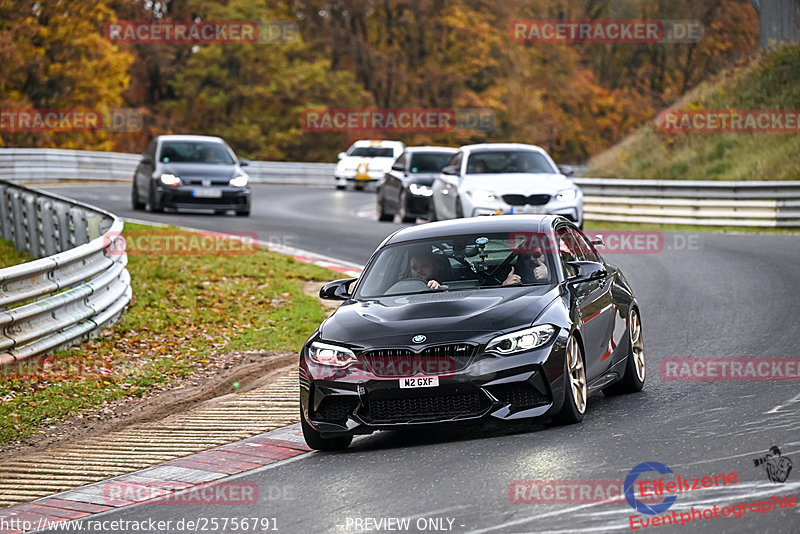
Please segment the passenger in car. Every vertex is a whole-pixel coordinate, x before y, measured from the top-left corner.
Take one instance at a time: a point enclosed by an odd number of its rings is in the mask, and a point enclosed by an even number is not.
[[[549,279],[549,274],[547,266],[545,262],[543,253],[539,251],[528,254],[519,254],[515,267],[512,267],[510,272],[502,284],[504,286],[518,284],[528,284],[545,281]]]

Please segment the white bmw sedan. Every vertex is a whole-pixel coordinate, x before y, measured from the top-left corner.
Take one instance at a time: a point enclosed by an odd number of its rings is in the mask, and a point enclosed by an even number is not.
[[[541,148],[533,145],[506,143],[494,143],[462,146],[434,182],[430,219],[438,220],[485,215],[514,214],[549,214],[565,216],[579,226],[583,226],[583,195],[578,186],[561,173],[549,155]]]

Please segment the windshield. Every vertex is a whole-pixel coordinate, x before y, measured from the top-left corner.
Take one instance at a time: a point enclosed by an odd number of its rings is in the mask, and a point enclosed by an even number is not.
[[[518,247],[517,233],[481,234],[444,237],[389,246],[383,249],[363,274],[355,298],[374,298],[393,295],[420,293],[432,291],[452,291],[530,285],[554,284],[556,278],[551,255],[542,253],[541,249],[527,247],[523,252]]]
[[[543,154],[529,150],[521,150],[507,151],[493,150],[487,151],[472,152],[468,158],[467,174],[519,173],[557,173]]]
[[[385,157],[390,158],[394,156],[393,150],[392,148],[370,147],[357,147],[352,149],[348,155],[350,156],[363,157]]]
[[[444,152],[418,152],[412,154],[410,169],[410,173],[438,173],[449,162],[453,155],[452,153]]]
[[[220,143],[208,142],[171,141],[169,142],[164,142],[161,148],[161,153],[159,161],[163,163],[193,163],[222,164],[229,165],[234,164],[234,160],[224,145]]]

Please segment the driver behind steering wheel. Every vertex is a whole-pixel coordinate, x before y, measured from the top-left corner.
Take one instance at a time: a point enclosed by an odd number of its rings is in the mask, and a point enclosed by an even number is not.
[[[442,273],[441,265],[432,252],[419,251],[412,256],[410,260],[410,269],[412,278],[418,279],[424,282],[431,289],[439,289],[441,285],[437,278],[441,279]]]

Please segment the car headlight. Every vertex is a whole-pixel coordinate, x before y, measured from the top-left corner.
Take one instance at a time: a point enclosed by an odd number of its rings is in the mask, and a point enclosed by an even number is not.
[[[484,190],[474,190],[466,193],[477,203],[490,203],[496,201],[496,196],[492,192]]]
[[[569,202],[574,201],[577,195],[576,190],[572,189],[568,189],[561,191],[556,195],[556,199],[561,202]]]
[[[530,350],[546,344],[553,336],[556,331],[556,327],[548,324],[536,326],[496,337],[490,341],[485,352],[494,352],[504,355]]]
[[[179,185],[181,181],[179,177],[173,174],[165,173],[160,176],[160,181],[165,185],[171,186],[175,186]]]
[[[413,195],[422,196],[428,197],[433,195],[433,191],[431,187],[423,185],[413,183],[409,185],[409,190]]]
[[[248,181],[248,177],[246,174],[242,174],[236,176],[229,181],[229,185],[236,187],[243,187],[247,185]]]
[[[347,366],[356,361],[356,357],[352,351],[344,347],[318,342],[313,342],[308,349],[309,356],[312,361],[319,364],[342,368]]]

